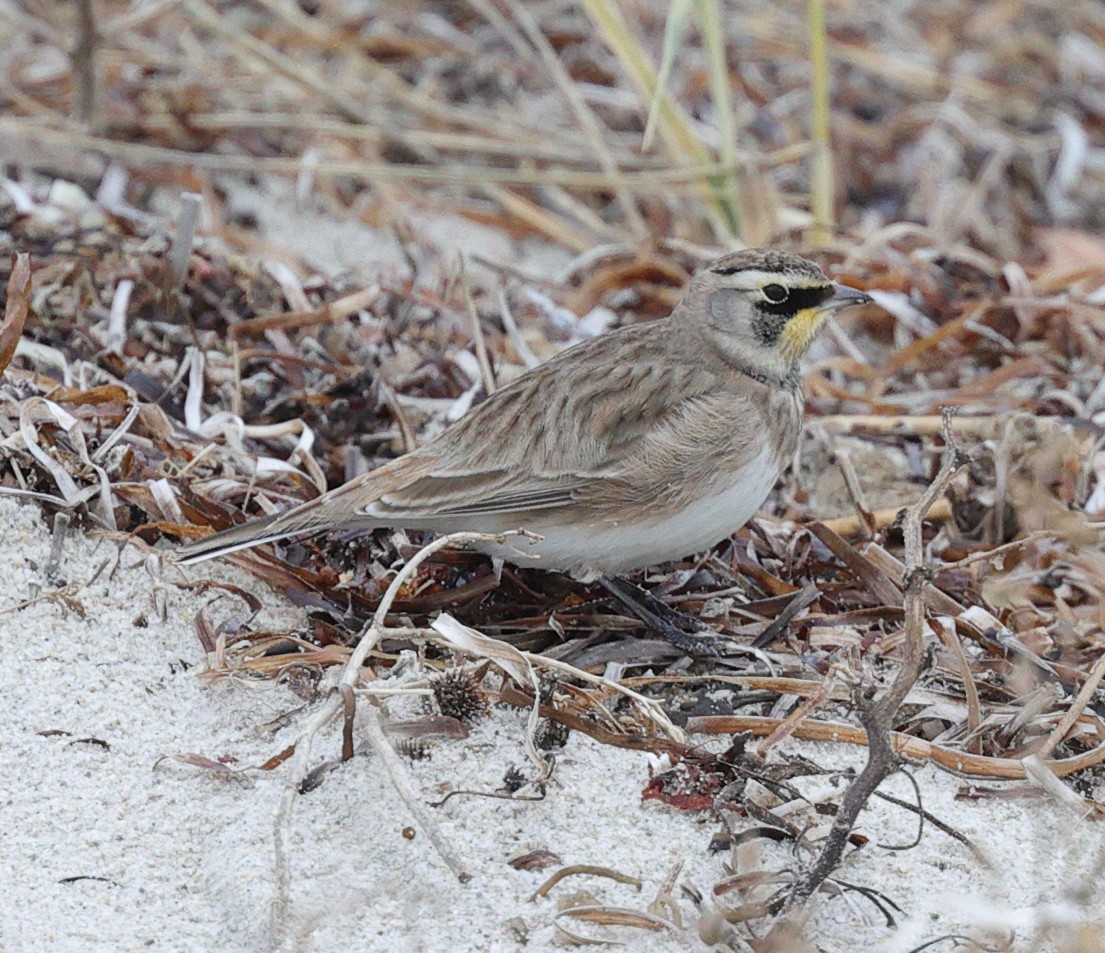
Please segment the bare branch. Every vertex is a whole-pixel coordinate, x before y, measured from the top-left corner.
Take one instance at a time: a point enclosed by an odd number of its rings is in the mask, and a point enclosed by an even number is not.
[[[970,458],[955,445],[950,411],[945,410],[943,431],[946,448],[941,469],[919,501],[907,510],[903,523],[906,564],[906,586],[903,601],[905,616],[905,657],[892,686],[876,700],[871,692],[856,691],[854,697],[868,740],[868,759],[862,771],[845,794],[826,842],[811,869],[793,884],[783,911],[793,911],[814,894],[837,867],[859,814],[877,788],[898,767],[898,759],[891,741],[891,733],[896,713],[921,672],[924,654],[923,636],[925,609],[923,594],[925,581],[922,527],[925,515]],[[787,920],[785,913],[773,929],[772,934]]]

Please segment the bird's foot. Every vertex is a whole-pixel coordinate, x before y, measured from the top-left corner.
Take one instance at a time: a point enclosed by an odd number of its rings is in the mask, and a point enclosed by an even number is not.
[[[643,622],[651,630],[682,651],[697,657],[715,657],[719,655],[717,635],[696,618],[672,608],[647,590],[619,577],[601,577],[600,582],[619,604]]]

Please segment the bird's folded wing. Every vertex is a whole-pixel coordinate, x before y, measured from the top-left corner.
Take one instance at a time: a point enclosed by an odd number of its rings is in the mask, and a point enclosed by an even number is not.
[[[700,435],[708,445],[726,440],[738,426],[731,412],[746,403],[734,394],[705,396],[714,380],[696,368],[640,362],[632,364],[633,375],[581,375],[565,404],[562,395],[541,401],[538,376],[527,382],[529,390],[511,387],[492,397],[441,439],[412,455],[432,458],[433,467],[367,501],[363,513],[382,524],[432,529],[461,520],[551,510],[576,505],[581,498],[604,497],[603,486],[615,493],[625,493],[625,482],[639,483],[645,473],[651,482],[681,478],[687,454],[697,467],[701,453],[686,445]],[[692,432],[703,416],[724,425],[705,435]],[[524,419],[537,408],[547,411],[540,420]],[[627,399],[626,382],[631,393],[639,399]]]
[[[477,475],[471,474],[450,478],[448,474],[436,475],[419,480],[395,494],[387,494],[366,509],[366,513],[383,523],[406,524],[410,520],[442,519],[447,520],[468,516],[499,515],[555,508],[571,503],[573,494],[583,481],[572,476],[551,478],[528,477],[521,486],[517,475],[499,471]]]

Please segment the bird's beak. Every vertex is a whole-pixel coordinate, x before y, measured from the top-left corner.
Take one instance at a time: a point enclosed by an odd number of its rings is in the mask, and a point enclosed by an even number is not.
[[[829,311],[835,311],[854,306],[871,303],[875,300],[867,293],[847,285],[836,283],[834,287],[834,293],[824,304],[824,308]]]
[[[874,300],[870,295],[858,289],[842,284],[833,284],[833,294],[819,305],[802,310],[787,322],[783,330],[780,344],[783,354],[795,362],[805,353],[824,320],[832,314],[845,308],[870,303]]]

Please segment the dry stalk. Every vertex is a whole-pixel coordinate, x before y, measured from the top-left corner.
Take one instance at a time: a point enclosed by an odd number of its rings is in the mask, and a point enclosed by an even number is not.
[[[180,196],[180,212],[169,250],[163,290],[170,321],[177,306],[179,295],[184,285],[195,240],[195,233],[202,205],[202,196],[196,193],[186,192]]]
[[[688,116],[680,105],[660,88],[659,78],[621,7],[610,0],[583,0],[581,5],[594,24],[634,86],[642,103],[650,103],[656,96],[658,129],[668,151],[679,164],[691,164],[706,161],[707,151],[697,135]],[[724,195],[719,195],[703,180],[700,187],[716,216],[715,229],[720,238],[728,233],[722,222],[731,217],[726,215],[727,205]],[[730,166],[720,175],[732,175],[739,172],[739,167]],[[628,188],[628,179],[623,176],[619,179]]]
[[[1081,716],[1105,676],[1105,654],[1098,658],[1071,706],[1056,725],[1043,744],[1034,754],[1038,759],[1046,758],[1064,738]]]
[[[59,512],[55,517],[54,527],[52,534],[50,553],[44,571],[44,576],[48,579],[54,579],[60,567],[64,546],[72,518],[68,512]]]
[[[981,740],[978,734],[982,723],[981,707],[978,689],[961,640],[953,622],[947,625],[938,624],[934,622],[938,636],[955,658],[963,684],[967,711],[967,719],[968,737],[965,743],[965,748],[972,753],[981,754]]]
[[[771,748],[794,733],[803,721],[815,710],[826,702],[831,695],[834,680],[830,677],[822,681],[817,691],[810,695],[789,714],[785,717],[777,729],[768,736],[757,746],[756,753],[760,759],[765,760]]]
[[[570,106],[602,169],[617,183],[622,174],[607,144],[608,138],[593,111],[587,103],[529,8],[519,0],[506,0],[506,6],[536,50],[555,83]],[[628,227],[636,242],[646,242],[650,236],[650,230],[637,208],[633,195],[622,184],[615,186],[615,194]]]
[[[537,357],[521,332],[514,317],[504,290],[499,287],[498,298],[500,309],[500,317],[508,337],[518,356],[527,369],[532,369],[541,363],[541,359]]]
[[[857,517],[868,533],[873,535],[877,527],[876,517],[867,500],[853,462],[849,453],[843,446],[833,448],[836,462],[844,480],[847,491],[855,508]]]
[[[366,310],[381,296],[381,287],[374,282],[366,288],[308,310],[266,315],[243,319],[229,328],[231,339],[239,339],[251,336],[261,335],[272,329],[288,331],[298,330],[316,325],[338,324],[361,311]]]
[[[363,629],[342,673],[337,686],[303,727],[290,747],[294,750],[284,788],[284,794],[274,823],[275,869],[275,884],[271,910],[271,948],[279,949],[285,946],[291,881],[290,828],[293,808],[302,783],[307,774],[312,742],[316,734],[344,710],[349,689],[355,688],[367,657],[389,631],[385,627],[386,617],[400,590],[429,556],[446,546],[478,542],[503,543],[507,537],[518,536],[520,532],[511,532],[496,536],[474,533],[458,533],[444,536],[428,544],[411,558],[393,580],[382,598],[371,622]],[[467,868],[446,841],[432,817],[415,792],[402,761],[388,742],[375,711],[367,710],[366,724],[369,742],[387,772],[396,791],[444,862],[463,884],[472,878]]]
[[[734,109],[732,91],[733,85],[727,59],[726,40],[720,0],[708,0],[700,4],[702,20],[702,33],[707,55],[709,82],[715,112],[718,135],[718,150],[721,160],[737,166],[737,143],[739,138]],[[747,224],[740,216],[743,212],[741,205],[740,174],[739,170],[718,183],[719,190],[724,196],[737,235],[746,241],[750,240]],[[778,224],[771,222],[773,231]]]
[[[74,115],[78,122],[89,128],[94,128],[97,123],[97,107],[98,103],[96,65],[97,56],[101,35],[98,30],[92,0],[80,0],[77,5],[77,27],[78,40],[70,55],[75,93],[74,102]]]
[[[873,533],[891,526],[895,523],[902,511],[899,507],[878,510],[870,513],[870,523],[867,518],[856,515],[830,519],[822,521],[824,525],[841,537],[851,537]],[[946,499],[936,499],[925,518],[930,521],[951,519],[952,511],[950,502]]]
[[[815,245],[826,245],[831,238],[834,226],[834,198],[832,152],[831,147],[829,70],[824,0],[808,0],[808,29],[809,33],[812,115],[814,150],[812,157],[810,202],[814,220],[808,236]]]
[[[934,436],[942,431],[942,417],[935,415],[827,415],[817,418],[817,424],[831,434],[849,435],[866,434],[884,434],[900,436]],[[956,434],[986,438],[996,433],[1000,425],[998,418],[991,416],[979,417],[958,417],[952,423],[953,430]]]
[[[31,276],[30,257],[28,253],[19,253],[14,257],[7,287],[7,295],[3,319],[0,323],[0,375],[5,370],[14,355],[21,336],[29,309],[31,289]]]
[[[481,189],[489,198],[496,202],[505,214],[516,218],[529,227],[555,242],[577,253],[585,252],[593,247],[598,236],[604,241],[620,243],[619,234],[599,219],[598,223],[582,204],[569,202],[567,194],[553,186],[545,192],[545,204],[539,203],[517,192],[490,182]],[[574,220],[566,222],[565,217]],[[581,222],[585,229],[579,228]],[[546,204],[554,208],[545,208]]]
[[[1007,780],[1024,780],[1026,776],[1022,761],[1012,758],[972,754],[957,748],[946,747],[900,732],[892,732],[891,741],[896,753],[911,761],[931,761],[950,773],[967,778],[989,778]],[[745,733],[758,737],[769,736],[784,723],[784,718],[765,716],[715,716],[689,717],[686,727],[688,734],[718,734],[729,735]],[[793,735],[796,739],[866,746],[870,741],[864,729],[850,724],[807,718],[795,728]],[[1105,763],[1105,744],[1100,744],[1091,749],[1070,757],[1049,760],[1045,762],[1057,777],[1065,777]],[[1083,715],[1084,722],[1102,733],[1105,729],[1099,719]]]
[[[605,191],[623,187],[637,194],[653,195],[661,184],[671,194],[696,191],[707,181],[735,172],[733,165],[704,158],[692,164],[626,172],[614,179],[603,170],[588,171],[553,167],[534,169],[524,164],[507,169],[465,164],[430,166],[414,163],[375,163],[358,160],[321,160],[311,168],[317,178],[347,177],[358,181],[451,183],[526,186],[556,185],[588,191]],[[0,116],[0,131],[25,138],[28,143],[56,147],[71,154],[94,151],[128,166],[165,166],[213,171],[298,175],[304,167],[300,157],[237,155],[184,150],[48,128],[15,118]],[[760,160],[760,165],[771,166],[791,157],[791,152],[777,152]],[[741,164],[750,160],[740,153]]]
[[[950,411],[944,411],[945,456],[940,471],[920,500],[907,510],[903,523],[905,549],[906,583],[904,598],[906,656],[892,685],[882,696],[872,702],[871,695],[856,694],[860,719],[868,738],[868,760],[860,774],[844,795],[831,831],[821,852],[811,869],[793,885],[786,900],[784,911],[793,911],[815,893],[837,867],[859,814],[879,785],[896,769],[899,762],[891,738],[895,715],[920,674],[924,653],[923,636],[925,609],[924,596],[925,573],[922,528],[924,519],[934,501],[943,495],[951,481],[970,458],[955,445]],[[785,916],[772,929],[773,934],[785,920]]]
[[[1098,812],[1093,802],[1088,801],[1062,782],[1041,759],[1039,755],[1033,754],[1021,760],[1027,777],[1041,788],[1061,805],[1069,809],[1082,819],[1086,819]]]
[[[497,386],[485,336],[482,327],[480,317],[473,299],[463,256],[460,260],[460,273],[459,277],[463,292],[467,312],[470,322],[472,341],[472,346],[476,356],[483,386],[488,396],[492,395],[496,390]]]

